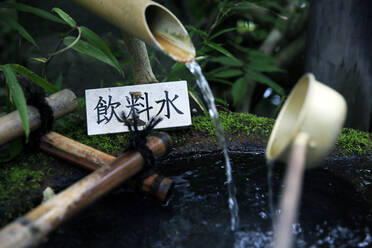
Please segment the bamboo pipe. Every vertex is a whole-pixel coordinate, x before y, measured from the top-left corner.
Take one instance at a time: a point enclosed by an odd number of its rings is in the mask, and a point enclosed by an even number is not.
[[[77,106],[77,100],[76,96],[72,91],[68,89],[64,89],[46,98],[47,103],[49,104],[53,111],[54,119],[57,119],[75,110]],[[18,111],[14,111],[0,118],[0,145],[12,140],[23,135],[24,135],[24,129],[21,121],[20,116]],[[27,109],[29,120],[29,124],[31,132],[36,129],[40,126],[40,115],[37,109],[32,106],[28,106]]]
[[[74,214],[117,186],[121,183],[137,173],[143,168],[144,160],[138,151],[125,153],[109,165],[102,167],[42,204],[24,216],[19,218],[0,231],[0,244],[1,248],[23,248],[35,246],[48,234]],[[169,149],[172,142],[169,136],[163,133],[157,136],[151,136],[148,140],[147,145],[152,151],[157,158],[164,155]]]
[[[276,229],[274,235],[274,248],[288,248],[292,247],[293,241],[293,235],[291,231],[291,225],[296,222],[297,218],[298,208],[302,186],[302,180],[305,168],[306,150],[309,139],[309,135],[305,133],[299,133],[296,137],[292,146],[290,154],[288,167],[286,173],[284,183],[285,181],[285,187],[283,197],[280,202],[280,206],[281,212],[278,218]]]
[[[83,144],[62,135],[55,132],[49,132],[41,138],[40,148],[45,151],[81,166],[86,169],[93,171],[101,167],[112,163],[116,159],[115,157]],[[141,181],[140,187],[143,192],[151,194],[158,198],[159,200],[164,201],[167,197],[172,186],[173,182],[170,178],[160,176],[156,172]],[[136,183],[135,180],[130,180],[126,183],[135,187]]]
[[[177,61],[184,63],[192,62],[195,58],[195,49],[187,32],[180,21],[167,9],[163,6],[152,1],[146,0],[74,0],[87,9],[100,16],[107,21],[128,33],[144,41],[149,45],[159,49]]]

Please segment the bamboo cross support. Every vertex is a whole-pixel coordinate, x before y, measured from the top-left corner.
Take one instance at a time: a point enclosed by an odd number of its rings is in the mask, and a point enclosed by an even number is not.
[[[77,106],[77,100],[76,96],[72,91],[68,89],[64,89],[46,98],[46,100],[50,107],[52,108],[54,119],[57,119],[75,110]],[[24,129],[21,121],[20,116],[18,111],[14,111],[0,118],[0,145],[1,145],[23,135],[24,135]],[[36,129],[40,126],[40,115],[37,109],[32,106],[28,106],[27,109],[29,120],[29,124],[31,132]]]
[[[103,166],[109,165],[111,163],[116,159],[115,157],[83,144],[55,132],[50,132],[43,136],[41,140],[40,148],[45,151],[81,166],[86,169],[93,171]],[[174,182],[169,178],[160,176],[156,172],[141,180],[140,188],[143,192],[151,194],[158,198],[159,200],[164,201],[167,197]],[[136,186],[136,181],[131,180],[126,183]]]
[[[0,243],[2,248],[23,248],[35,246],[48,234],[70,217],[105,194],[143,169],[144,160],[139,152],[134,151],[126,153],[118,158],[109,165],[102,167],[42,204],[24,216],[19,218],[0,231]],[[151,136],[148,140],[147,145],[153,152],[155,157],[159,157],[165,154],[169,149],[172,142],[168,135],[163,134],[158,136]]]

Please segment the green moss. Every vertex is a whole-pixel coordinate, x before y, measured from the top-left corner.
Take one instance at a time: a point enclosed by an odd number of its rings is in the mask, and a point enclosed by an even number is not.
[[[370,133],[368,133],[352,129],[346,128],[345,127],[339,137],[338,141],[336,143],[336,147],[338,148],[339,152],[343,154],[344,155],[349,155],[353,154],[364,155],[372,154],[372,137]]]
[[[227,112],[220,112],[219,115],[224,131],[227,133],[238,135],[257,135],[261,136],[268,137],[272,129],[274,123],[273,119],[263,117],[259,117],[252,114],[239,113]],[[206,132],[210,135],[215,135],[216,131],[212,124],[210,118],[205,116],[200,116],[193,118],[193,125],[195,129],[201,132]]]
[[[27,154],[19,159],[17,162],[7,164],[3,164],[0,169],[0,203],[1,201],[0,210],[0,223],[15,217],[13,213],[21,213],[33,208],[33,198],[36,192],[40,191],[41,184],[44,175],[48,174],[49,168],[46,166],[47,162],[46,155],[39,153],[32,154]]]
[[[82,143],[96,148],[104,152],[112,154],[117,154],[125,148],[129,137],[128,133],[122,134],[113,134],[92,136],[88,136],[86,132],[86,124],[84,119],[76,115],[71,115],[66,123],[69,125],[57,129],[58,132]],[[229,135],[248,136],[263,143],[267,141],[273,127],[275,120],[269,118],[259,117],[248,113],[219,112],[219,114],[224,131]],[[354,154],[364,155],[371,152],[371,134],[351,129],[344,129],[336,144],[337,151],[345,155]],[[186,142],[188,135],[191,135],[191,130],[197,133],[206,134],[213,140],[216,132],[211,120],[208,116],[198,116],[193,118],[193,124],[188,130],[182,129],[172,130],[166,131],[171,134],[175,144],[182,144]]]
[[[88,136],[87,132],[86,121],[82,116],[81,112],[80,114],[71,114],[63,118],[59,124],[55,129],[55,131],[65,136],[75,140],[86,145],[93,147],[106,153],[113,153],[122,150],[126,146],[129,136],[127,133],[100,135]],[[79,107],[78,112],[80,112],[81,108],[85,108],[83,101]]]

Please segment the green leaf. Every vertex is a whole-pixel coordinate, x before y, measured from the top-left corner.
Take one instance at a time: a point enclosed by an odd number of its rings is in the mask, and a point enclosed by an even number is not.
[[[211,82],[214,81],[212,82],[216,82],[231,86],[234,84],[229,81],[224,79],[212,77],[207,76],[209,77],[206,77],[207,80]]]
[[[225,100],[221,98],[217,98],[216,96],[215,100],[217,104],[218,103],[222,105],[224,105],[222,106],[227,108],[228,106],[227,100],[226,102]]]
[[[214,34],[209,37],[209,40],[212,40],[222,35],[223,34],[227,33],[228,32],[235,31],[238,29],[235,27],[231,27],[233,28],[227,28],[220,31]]]
[[[39,57],[40,58],[37,57],[33,57],[35,58],[31,58],[31,59],[41,63],[46,63],[47,62],[47,58]]]
[[[71,48],[73,49],[80,53],[91,56],[115,68],[120,72],[119,68],[117,68],[115,64],[104,52],[90,44],[90,43],[80,40]],[[76,39],[76,38],[69,36],[68,36],[63,41],[66,46],[68,46],[73,43]]]
[[[76,28],[77,25],[74,19],[72,18],[65,12],[59,8],[53,8],[52,11],[56,12],[65,22],[66,23],[72,27],[72,28]]]
[[[23,76],[42,88],[51,93],[55,93],[56,92],[60,90],[55,86],[43,78],[33,72],[27,68],[21,65],[17,64],[13,64],[11,65],[15,72]]]
[[[3,12],[0,16],[0,20],[4,21],[9,27],[19,32],[19,34],[35,46],[37,47],[37,45],[36,43],[30,34],[15,20],[8,15],[7,15],[4,13]]]
[[[244,62],[236,58],[227,57],[221,56],[222,57],[218,57],[210,58],[209,60],[210,62],[214,62],[219,63],[223,65],[232,66],[240,67],[244,65]]]
[[[247,82],[245,78],[244,77],[241,77],[233,84],[232,88],[232,92],[233,104],[235,105],[244,97],[247,92],[248,88],[247,86]]]
[[[195,102],[204,113],[205,114],[207,115],[208,111],[208,110],[204,104],[201,98],[200,98],[198,93],[193,88],[189,87],[188,88],[188,93],[189,95]]]
[[[285,70],[281,69],[275,65],[270,64],[266,63],[258,63],[252,62],[254,63],[249,63],[247,66],[249,69],[262,72],[285,72]]]
[[[228,70],[221,71],[214,74],[213,76],[219,78],[229,78],[239,76],[243,74],[244,73],[240,70],[236,69],[226,69]]]
[[[186,25],[185,27],[188,31],[192,31],[197,33],[201,36],[205,38],[209,37],[208,36],[208,34],[204,31],[196,28],[190,25]]]
[[[231,53],[224,48],[223,49],[222,45],[212,42],[208,41],[210,42],[205,42],[205,46],[206,45],[214,49],[215,50],[216,50],[228,57],[234,57]]]
[[[62,88],[63,78],[62,74],[59,74],[59,75],[55,83],[55,85],[60,91]]]
[[[260,83],[262,83],[270,87],[277,93],[282,96],[285,95],[285,91],[284,90],[280,85],[276,83],[268,77],[261,73],[246,69],[246,76]]]
[[[81,34],[85,39],[97,48],[101,50],[107,57],[111,59],[113,64],[115,64],[116,69],[120,72],[120,74],[124,75],[124,72],[123,72],[119,63],[106,44],[98,35],[88,28],[83,26],[81,27],[80,28],[82,33]]]
[[[5,3],[0,3],[0,8],[9,8],[24,12],[31,13],[38,16],[51,21],[63,24],[65,24],[65,22],[59,18],[44,10],[27,5],[21,3],[9,2],[3,2]]]
[[[183,70],[187,69],[186,68],[185,64],[177,62],[172,66],[171,71],[169,74],[170,77],[173,77],[174,76]]]
[[[247,4],[240,3],[242,4],[239,4],[229,7],[229,10],[251,10],[255,8],[256,8],[257,5],[255,5],[251,3],[245,3]]]
[[[19,112],[20,117],[25,131],[26,139],[27,141],[29,136],[30,131],[29,124],[27,109],[27,105],[25,97],[22,89],[18,82],[17,78],[12,66],[8,64],[3,66],[3,71],[5,79],[5,80],[12,95],[13,100],[16,107]]]
[[[247,49],[247,50],[245,51],[249,53],[248,60],[251,61],[256,62],[258,61],[262,63],[264,62],[269,63],[277,63],[277,59],[275,58],[264,54],[263,52],[256,50]]]

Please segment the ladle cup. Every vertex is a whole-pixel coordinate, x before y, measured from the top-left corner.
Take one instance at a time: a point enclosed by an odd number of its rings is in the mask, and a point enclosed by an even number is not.
[[[288,166],[285,178],[285,188],[283,197],[280,204],[281,213],[277,222],[278,224],[274,236],[274,247],[283,248],[290,248],[292,243],[291,225],[296,219],[299,196],[302,183],[302,176],[305,167],[309,168],[314,167],[329,153],[337,139],[345,120],[347,107],[344,99],[339,93],[316,80],[313,74],[310,73],[303,76],[298,82],[292,91],[279,114],[268,142],[266,153],[266,157],[268,161],[279,160],[277,161],[288,162]]]

